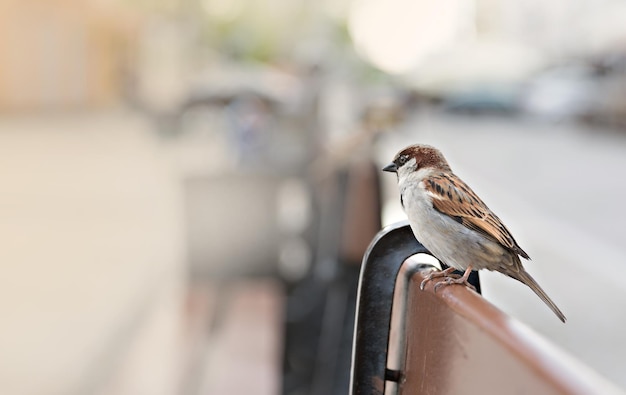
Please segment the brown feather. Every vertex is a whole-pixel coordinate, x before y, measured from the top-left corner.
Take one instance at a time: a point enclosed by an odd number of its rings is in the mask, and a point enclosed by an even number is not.
[[[503,271],[503,273],[521,282],[529,287],[557,316],[564,324],[566,322],[566,318],[564,314],[557,306],[547,294],[539,285],[529,273],[525,271],[523,267],[519,263],[519,270],[514,272],[510,271]]]
[[[440,212],[453,218],[465,226],[497,242],[507,249],[521,256],[526,259],[530,259],[528,255],[516,242],[510,232],[501,221],[471,189],[470,187],[452,173],[442,172],[424,179],[423,185],[432,198],[434,208]]]

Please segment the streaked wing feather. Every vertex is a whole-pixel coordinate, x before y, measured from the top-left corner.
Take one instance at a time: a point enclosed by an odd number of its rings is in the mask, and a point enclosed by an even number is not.
[[[521,249],[507,228],[500,220],[470,188],[464,182],[454,175],[446,173],[441,173],[429,177],[424,180],[424,186],[433,199],[433,205],[436,210],[453,218],[468,228],[478,232],[499,243],[506,248],[525,258],[530,259],[527,253]]]

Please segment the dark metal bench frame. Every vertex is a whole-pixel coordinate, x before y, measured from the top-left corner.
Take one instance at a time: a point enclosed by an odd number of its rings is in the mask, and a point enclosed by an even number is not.
[[[418,253],[430,254],[426,248],[416,240],[407,222],[403,221],[389,226],[379,232],[371,243],[364,257],[361,269],[357,299],[357,305],[352,360],[350,394],[383,394],[386,381],[399,381],[400,371],[388,369],[387,361],[393,299],[396,282],[401,267],[407,258]],[[468,281],[480,292],[480,284],[477,272],[472,272]],[[442,269],[446,267],[442,262]]]

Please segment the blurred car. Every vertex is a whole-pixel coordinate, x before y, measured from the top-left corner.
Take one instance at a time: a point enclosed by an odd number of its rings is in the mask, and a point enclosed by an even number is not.
[[[524,111],[531,115],[554,120],[573,118],[577,118],[593,109],[597,86],[594,75],[594,69],[590,65],[582,63],[570,63],[549,68],[539,73],[526,84],[521,104]]]
[[[521,102],[521,106],[526,113],[543,118],[555,120],[570,120],[588,122],[610,126],[626,127],[626,57],[612,55],[554,66],[539,73],[526,85]]]
[[[483,114],[498,115],[513,115],[517,113],[519,109],[519,101],[520,91],[518,87],[512,85],[510,86],[500,86],[494,87],[478,86],[473,89],[468,89],[450,94],[444,98],[441,104],[443,109],[449,112],[460,113],[475,115]]]

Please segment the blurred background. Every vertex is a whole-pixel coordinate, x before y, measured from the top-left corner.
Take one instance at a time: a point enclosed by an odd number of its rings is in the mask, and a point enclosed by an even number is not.
[[[342,394],[347,392],[355,293],[360,260],[368,243],[381,226],[403,219],[394,177],[378,171],[404,146],[418,141],[440,147],[455,169],[508,225],[533,260],[526,267],[569,317],[565,326],[526,288],[495,273],[482,274],[484,296],[620,386],[626,389],[626,231],[626,23],[626,4],[617,0],[473,0],[340,0],[315,2],[287,0],[2,0],[0,10],[0,393],[14,395]]]

